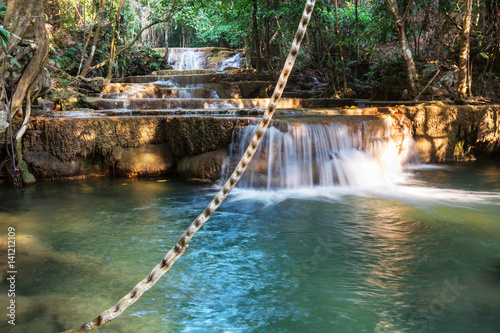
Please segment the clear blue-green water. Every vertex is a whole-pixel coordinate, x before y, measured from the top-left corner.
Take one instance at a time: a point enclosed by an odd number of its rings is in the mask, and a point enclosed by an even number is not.
[[[157,284],[121,316],[103,328],[101,332],[500,332],[500,161],[491,161],[411,169],[402,185],[361,189],[344,187],[273,191],[235,190],[212,218],[191,241],[189,250]],[[2,249],[1,273],[4,278],[0,296],[3,312],[0,327],[1,332],[56,332],[72,328],[91,320],[115,303],[146,275],[211,199],[218,187],[187,184],[175,179],[163,183],[151,178],[131,180],[101,180],[61,183],[41,183],[26,189],[24,196],[6,186],[0,187],[0,221]],[[16,326],[6,325],[7,294],[5,248],[8,226],[16,229],[16,269]]]

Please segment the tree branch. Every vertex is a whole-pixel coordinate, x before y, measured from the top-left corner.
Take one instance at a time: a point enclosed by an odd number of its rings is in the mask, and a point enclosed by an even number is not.
[[[413,0],[410,0],[408,4],[402,19],[401,20],[401,24],[404,24],[406,20],[410,10],[413,4]]]
[[[116,56],[124,52],[132,47],[140,36],[144,31],[145,30],[157,24],[161,23],[166,22],[166,20],[162,20],[160,21],[156,21],[142,28],[137,34],[131,42],[130,42],[116,53]],[[109,62],[109,58],[100,63],[89,68],[89,72],[90,71],[101,68]]]
[[[444,12],[445,15],[449,20],[457,29],[461,31],[462,29],[462,28],[458,23],[454,21],[452,17],[447,13],[449,12]]]

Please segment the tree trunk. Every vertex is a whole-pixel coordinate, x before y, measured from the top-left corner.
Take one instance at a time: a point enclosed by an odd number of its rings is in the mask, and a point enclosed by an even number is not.
[[[406,35],[404,27],[404,24],[410,8],[413,2],[414,1],[410,1],[404,15],[402,19],[399,18],[399,12],[398,5],[396,0],[386,0],[395,23],[395,28],[397,32],[402,54],[405,65],[406,70],[408,77],[411,96],[415,96],[417,92],[416,84],[418,77],[412,54]]]
[[[92,36],[92,28],[90,25],[89,30],[89,34],[85,39],[85,29],[84,32],[84,37],[85,43],[82,50],[82,53],[78,69],[77,74],[77,76],[81,74],[83,63],[88,45]],[[85,25],[85,21],[84,19],[84,23]],[[85,14],[85,11],[84,12]],[[84,17],[85,19],[85,16]]]
[[[181,47],[183,47],[184,49],[185,45],[185,39],[184,26],[181,26],[181,32],[182,40]]]
[[[257,73],[262,73],[261,58],[260,46],[260,42],[258,28],[257,15],[258,9],[258,5],[257,0],[253,0],[252,2],[253,6],[252,16],[253,22],[253,31],[254,43],[256,62],[256,69]]]
[[[464,101],[466,98],[471,96],[470,85],[469,57],[470,53],[470,33],[471,25],[472,3],[473,0],[465,0],[465,10],[463,15],[462,28],[460,32],[460,40],[459,63],[459,67],[457,89],[456,99],[459,100]]]
[[[335,18],[335,29],[336,33],[339,43],[339,53],[341,61],[342,68],[343,74],[343,78],[344,92],[348,91],[347,90],[347,86],[346,71],[344,59],[343,54],[342,44],[340,40],[341,37],[339,28],[338,17],[338,0],[334,0]]]
[[[118,7],[114,23],[115,23],[115,26],[113,30],[113,35],[111,43],[109,59],[109,66],[107,78],[110,81],[113,75],[114,63],[116,55],[116,44],[117,42],[120,25],[120,21],[121,13],[125,0],[117,0],[116,5],[117,3]]]
[[[334,95],[333,96],[334,98],[338,98],[338,95],[335,83],[334,76],[334,70],[335,72],[333,59],[330,52],[329,47],[325,42],[317,17],[316,15],[314,18],[316,24],[318,28],[318,33],[322,44],[328,57],[328,66],[330,70],[330,76]]]
[[[251,57],[250,44],[249,37],[247,36],[244,41],[244,45],[245,61],[245,68],[247,69],[251,69]]]
[[[164,39],[165,47],[165,53],[164,58],[166,63],[167,62],[168,64],[169,54],[169,21],[165,22],[165,35]]]
[[[267,70],[269,73],[272,69],[271,67],[270,54],[270,44],[271,46],[270,39],[270,27],[269,20],[265,20],[265,58]]]
[[[11,54],[20,41],[18,37],[24,38],[34,36],[36,41],[36,48],[33,56],[27,65],[23,70],[23,74],[17,83],[11,104],[12,116],[21,108],[28,90],[31,85],[36,82],[45,65],[48,56],[49,48],[49,40],[45,26],[45,16],[38,14],[43,13],[44,5],[44,0],[17,0],[15,1],[9,1],[8,4],[4,21],[11,33],[9,40],[9,46],[7,54]],[[0,60],[2,62],[6,55],[3,51]],[[1,68],[3,72],[7,68]]]
[[[357,77],[358,73],[360,57],[359,56],[360,51],[359,42],[359,24],[358,5],[358,0],[354,0],[355,10],[355,33],[356,43],[355,41],[356,55],[355,73],[355,77]]]
[[[22,125],[16,135],[15,147],[11,147],[10,151],[15,150],[11,157],[11,163],[14,174],[17,178],[17,174],[16,161],[24,183],[30,183],[35,181],[34,177],[28,171],[26,164],[22,159],[22,137],[26,128],[29,119],[32,101],[42,89],[40,81],[40,76],[44,68],[49,52],[49,39],[45,27],[44,0],[13,0],[8,2],[4,22],[9,27],[11,34],[9,39],[10,51],[1,55],[4,60],[7,55],[12,54],[21,39],[28,38],[35,39],[33,56],[23,68],[17,70],[22,73],[17,82],[14,81],[14,77],[10,77],[10,84],[13,91],[10,100],[6,104],[9,111],[9,118],[11,118],[22,109],[24,103],[26,111]],[[4,77],[8,68],[2,68],[2,77]],[[11,119],[7,119],[11,125]],[[7,102],[7,100],[2,100],[2,102]],[[12,130],[9,135],[13,135]]]
[[[86,77],[90,70],[90,69],[99,39],[100,35],[100,31],[102,27],[102,23],[104,8],[106,1],[107,0],[101,0],[101,6],[98,13],[96,31],[94,35],[92,44],[91,48],[91,52],[85,63],[85,64],[80,74],[81,76]]]
[[[137,34],[132,41],[131,41],[125,46],[118,51],[117,51],[115,57],[131,48],[135,43],[143,32],[149,28],[161,22],[155,22],[157,21],[153,22],[147,26],[142,28]],[[110,59],[108,58],[100,63],[89,68],[89,72],[90,71],[100,68],[104,66],[108,63]]]

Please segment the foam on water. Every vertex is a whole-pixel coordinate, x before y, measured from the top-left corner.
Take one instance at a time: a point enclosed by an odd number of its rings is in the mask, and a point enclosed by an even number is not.
[[[351,196],[371,198],[381,198],[404,202],[413,205],[431,207],[437,205],[455,206],[464,207],[472,207],[479,204],[494,204],[500,202],[500,192],[471,191],[439,188],[427,186],[405,185],[395,185],[389,186],[357,187],[347,186],[303,188],[289,189],[277,189],[269,191],[260,189],[238,188],[233,190],[228,200],[232,202],[245,201],[261,202],[270,205],[292,199],[334,202],[339,202],[346,201]]]

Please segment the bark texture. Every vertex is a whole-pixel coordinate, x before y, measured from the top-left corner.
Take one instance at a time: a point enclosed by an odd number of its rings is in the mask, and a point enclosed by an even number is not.
[[[460,31],[460,40],[459,63],[458,82],[457,87],[457,91],[456,100],[463,100],[470,96],[470,89],[471,81],[469,67],[470,45],[471,16],[472,12],[472,0],[465,0],[465,9],[462,23],[462,27]]]
[[[27,65],[22,68],[15,68],[15,70],[22,73],[18,81],[13,78],[14,92],[11,107],[13,117],[19,109],[20,110],[25,100],[27,91],[31,86],[32,94],[31,99],[35,99],[37,91],[41,90],[41,84],[39,80],[47,59],[49,50],[49,40],[47,32],[45,28],[44,4],[43,0],[12,0],[8,2],[5,19],[5,23],[9,28],[11,34],[9,39],[8,54],[16,57],[15,51],[17,46],[25,39],[34,39],[34,43],[29,46],[34,52]],[[2,73],[6,73],[9,68],[5,53],[3,51],[0,60],[2,63]]]

